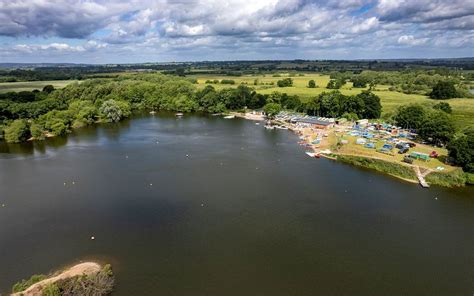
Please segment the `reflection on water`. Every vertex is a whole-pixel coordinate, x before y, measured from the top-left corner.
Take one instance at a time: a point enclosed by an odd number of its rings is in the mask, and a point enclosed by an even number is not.
[[[44,273],[78,261],[91,259],[112,263],[118,282],[114,295],[427,295],[471,295],[473,286],[474,210],[473,188],[449,189],[434,186],[427,190],[393,178],[323,159],[310,159],[296,143],[299,139],[289,131],[268,130],[249,121],[187,115],[179,120],[171,113],[147,116],[115,124],[105,124],[76,130],[67,137],[52,138],[45,141],[18,145],[0,144],[0,204],[5,204],[0,209],[0,292],[6,293],[13,283],[34,273]]]

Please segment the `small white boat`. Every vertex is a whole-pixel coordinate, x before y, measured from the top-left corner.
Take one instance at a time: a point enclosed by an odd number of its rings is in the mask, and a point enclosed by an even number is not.
[[[149,114],[153,115],[157,113],[155,111],[151,111],[150,110]]]
[[[180,112],[179,112],[174,115],[177,117],[182,117],[184,114]]]
[[[307,155],[313,158],[315,157],[315,153],[309,152],[305,152]]]
[[[234,119],[235,117],[235,115],[227,115],[229,116],[225,116],[224,119]]]
[[[272,129],[272,130],[276,127],[269,125],[265,125],[265,128],[268,129]]]
[[[288,130],[288,128],[284,126],[276,126],[277,129],[286,130]]]
[[[255,125],[260,125],[260,123],[258,122],[256,122]]]

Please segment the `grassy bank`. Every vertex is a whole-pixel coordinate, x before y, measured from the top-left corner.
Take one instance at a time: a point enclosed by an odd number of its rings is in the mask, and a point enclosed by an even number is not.
[[[427,175],[425,179],[429,184],[442,186],[447,187],[460,187],[465,185],[467,180],[466,175],[462,170],[461,168],[457,168],[457,169],[450,172],[449,173],[433,172]]]
[[[412,167],[383,160],[357,156],[341,155],[337,155],[337,160],[342,162],[360,167],[367,168],[399,178],[409,181],[418,182],[416,175]],[[468,179],[468,174],[464,173],[461,168],[457,168],[448,172],[433,172],[427,175],[425,178],[428,183],[432,185],[436,185],[446,187],[460,187],[470,183]]]
[[[337,160],[342,162],[360,167],[372,169],[389,175],[407,180],[413,181],[417,181],[415,173],[411,167],[382,160],[356,156],[341,155],[337,155]]]

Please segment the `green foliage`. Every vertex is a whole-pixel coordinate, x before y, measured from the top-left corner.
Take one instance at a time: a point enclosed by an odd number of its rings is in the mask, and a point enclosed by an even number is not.
[[[316,82],[313,80],[309,80],[308,83],[308,88],[316,88]]]
[[[426,111],[424,107],[418,104],[410,104],[408,105],[403,105],[398,108],[394,118],[396,124],[401,127],[406,128],[418,130],[422,125],[426,115]]]
[[[353,86],[353,87],[358,88],[363,88],[367,87],[368,79],[364,77],[359,75],[360,76],[355,76],[352,78]]]
[[[54,91],[55,89],[53,85],[47,85],[43,87],[42,91],[49,94],[50,93]]]
[[[453,160],[456,165],[462,166],[465,172],[474,173],[474,129],[470,128],[463,133],[457,134],[451,142],[447,146],[448,151],[449,155]]]
[[[394,117],[395,122],[397,125],[402,127],[416,130],[421,138],[435,144],[446,144],[453,136],[456,130],[452,119],[447,113],[437,110],[427,109],[419,104],[411,104],[407,105],[403,105],[399,107]]]
[[[428,111],[421,125],[418,129],[418,133],[420,137],[433,143],[438,144],[445,144],[449,141],[456,131],[452,120],[449,115],[441,111]]]
[[[57,136],[64,135],[66,134],[68,130],[74,119],[74,113],[69,110],[54,110],[49,112],[44,115],[40,116],[37,122],[43,125],[46,130]]]
[[[235,81],[234,80],[224,79],[219,82],[222,84],[227,84],[234,85],[235,83]]]
[[[433,106],[433,109],[442,111],[446,113],[450,114],[452,113],[452,109],[449,103],[443,102],[439,102]]]
[[[124,118],[128,117],[130,114],[130,107],[129,103],[122,101],[118,101],[111,99],[109,99],[102,104],[99,110],[106,118],[108,122],[117,122]]]
[[[42,295],[45,296],[61,296],[61,292],[59,288],[55,283],[52,283],[45,286],[42,291]]]
[[[345,84],[345,80],[341,79],[331,79],[328,83],[326,87],[328,89],[339,89]]]
[[[278,87],[289,87],[293,86],[293,79],[289,78],[285,78],[281,80],[278,80],[277,83]]]
[[[23,280],[14,284],[12,288],[12,292],[15,293],[21,292],[25,290],[32,285],[36,283],[45,279],[46,279],[46,276],[44,275],[33,275],[27,280]]]
[[[44,138],[44,127],[37,123],[32,123],[30,126],[30,128],[31,136],[35,138],[35,140],[43,140]]]
[[[343,114],[342,115],[341,117],[346,119],[350,121],[358,120],[359,118],[359,116],[355,113],[349,113],[347,112]]]
[[[61,295],[69,295],[76,296],[88,295],[95,296],[108,295],[112,292],[114,284],[114,276],[112,271],[110,265],[105,265],[100,272],[96,273],[97,274],[79,276],[58,281],[56,284],[60,291],[61,291]]]
[[[357,118],[379,118],[381,114],[381,105],[379,97],[369,91],[365,91],[355,96],[346,96],[336,90],[331,92],[323,92],[317,97],[312,99],[302,107],[308,114],[335,118],[343,116],[345,114],[355,114]]]
[[[14,120],[10,125],[5,128],[4,133],[4,137],[7,142],[12,143],[19,143],[27,140],[30,136],[30,132],[29,127],[27,121],[22,119],[17,119],[19,120]]]
[[[458,97],[458,94],[454,85],[454,82],[450,81],[439,81],[433,88],[430,94],[429,93],[430,98],[435,99],[441,99],[441,100],[445,99],[449,99],[453,98]]]
[[[361,99],[364,103],[364,110],[360,113],[359,114],[362,118],[373,119],[380,118],[382,109],[380,99],[381,98],[369,91],[363,91],[363,92],[355,96]]]
[[[277,103],[267,103],[263,108],[264,111],[268,118],[273,119],[281,110],[281,105]]]

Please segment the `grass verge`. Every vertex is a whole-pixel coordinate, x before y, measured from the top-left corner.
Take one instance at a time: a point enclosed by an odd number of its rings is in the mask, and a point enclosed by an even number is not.
[[[447,187],[460,187],[465,185],[467,180],[466,181],[467,177],[460,167],[448,173],[437,172],[433,172],[429,174],[424,179],[429,183],[433,185],[437,185]]]
[[[357,166],[371,169],[390,175],[407,180],[416,181],[416,177],[415,173],[411,167],[382,160],[356,156],[342,155],[338,155],[336,160],[346,163]]]

